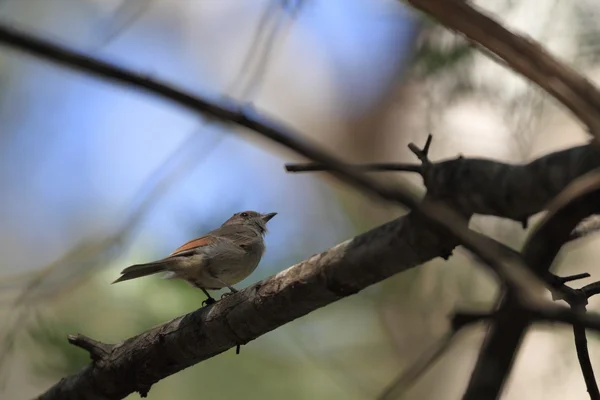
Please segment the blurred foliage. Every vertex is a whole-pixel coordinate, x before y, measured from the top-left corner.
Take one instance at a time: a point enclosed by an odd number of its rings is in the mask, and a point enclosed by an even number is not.
[[[89,364],[90,360],[88,353],[75,346],[70,345],[66,339],[68,334],[72,334],[80,330],[80,326],[76,322],[67,320],[63,318],[55,318],[51,319],[48,315],[43,317],[39,317],[35,324],[31,324],[29,328],[29,336],[35,345],[37,354],[45,354],[41,357],[32,357],[34,372],[38,374],[56,379],[62,377],[72,374]]]
[[[413,55],[412,62],[412,68],[424,79],[431,78],[442,72],[447,72],[453,69],[462,62],[471,58],[477,52],[472,44],[461,38],[453,38],[452,43],[444,46],[431,39],[439,38],[439,34],[444,31],[439,26],[436,21],[428,17],[422,17],[421,39]]]
[[[445,72],[449,69],[453,68],[474,54],[474,48],[468,43],[457,43],[449,49],[443,50],[432,44],[427,42],[417,48],[413,61],[415,70],[424,78],[432,77],[441,72]]]
[[[581,27],[582,27],[578,33],[578,39],[580,43],[579,49],[578,59],[590,64],[594,64],[600,61],[600,27],[598,24],[598,16],[582,7],[576,8],[581,22]]]

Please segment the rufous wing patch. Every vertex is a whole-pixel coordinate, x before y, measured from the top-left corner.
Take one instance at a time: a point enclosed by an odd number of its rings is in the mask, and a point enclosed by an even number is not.
[[[169,257],[176,255],[179,253],[193,249],[199,247],[207,246],[215,243],[216,239],[211,236],[203,236],[189,241],[177,249],[169,255]]]

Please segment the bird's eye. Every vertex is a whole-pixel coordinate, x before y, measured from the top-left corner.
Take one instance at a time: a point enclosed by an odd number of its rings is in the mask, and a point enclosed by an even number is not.
[[[244,212],[243,212],[239,215],[242,217],[246,218],[248,217],[248,213]]]

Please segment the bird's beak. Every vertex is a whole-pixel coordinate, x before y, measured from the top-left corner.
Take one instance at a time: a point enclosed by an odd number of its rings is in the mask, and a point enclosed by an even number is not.
[[[263,214],[261,216],[262,220],[266,223],[267,222],[274,217],[274,216],[278,214],[275,212],[271,213]]]

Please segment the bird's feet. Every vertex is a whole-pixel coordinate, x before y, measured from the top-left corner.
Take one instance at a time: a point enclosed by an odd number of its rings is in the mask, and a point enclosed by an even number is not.
[[[230,292],[222,294],[221,299],[223,299],[223,298],[231,295],[238,292],[238,290],[231,286],[227,286],[227,287],[230,291]]]
[[[209,297],[201,303],[203,307],[206,306],[216,303],[216,300],[213,298],[211,297]]]
[[[239,291],[232,286],[228,286],[228,288],[231,292],[232,293],[236,293]]]

